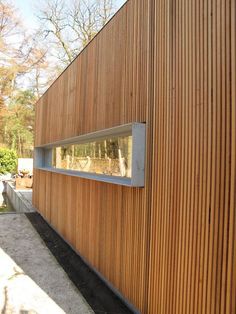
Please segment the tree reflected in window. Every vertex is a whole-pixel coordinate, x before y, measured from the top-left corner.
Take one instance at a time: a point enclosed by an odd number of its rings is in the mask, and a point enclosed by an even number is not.
[[[96,141],[80,144],[76,144],[58,147],[53,148],[52,164],[54,168],[73,170],[79,171],[113,176],[117,176],[131,178],[132,158],[132,136],[114,137]]]

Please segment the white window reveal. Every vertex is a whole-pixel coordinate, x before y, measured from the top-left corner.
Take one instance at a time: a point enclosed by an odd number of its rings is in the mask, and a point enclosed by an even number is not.
[[[133,123],[91,133],[49,144],[35,148],[35,168],[59,173],[112,183],[130,186],[143,187],[144,183],[145,151],[145,124],[141,123]]]

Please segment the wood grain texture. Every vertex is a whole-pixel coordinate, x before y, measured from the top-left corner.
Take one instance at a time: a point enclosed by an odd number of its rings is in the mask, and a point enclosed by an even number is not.
[[[236,121],[235,80],[235,39],[236,35],[235,18],[235,1],[222,0],[210,1],[169,0],[155,2],[155,52],[154,89],[154,115],[153,152],[154,156],[152,170],[154,174],[152,179],[151,236],[148,313],[223,313],[235,313],[235,265],[235,224],[236,220],[235,185],[236,176],[235,169],[235,125]]]
[[[236,314],[236,4],[235,0],[130,0],[58,79],[36,105],[36,146],[78,135],[131,122],[146,122],[147,129],[146,178],[144,189],[125,187],[52,173],[35,169],[33,201],[36,208],[63,237],[131,302],[143,313],[154,314],[187,314],[191,313],[208,314]]]
[[[57,80],[39,101],[36,106],[36,127],[35,146],[131,122],[147,122],[147,132],[152,132],[148,121],[153,118],[148,111],[148,103],[150,99],[150,92],[148,86],[150,80],[148,50],[149,43],[150,13],[149,2],[143,1],[129,1],[123,8],[97,36]],[[147,195],[151,194],[148,189],[136,189],[49,173],[45,171],[34,170],[34,204],[45,218],[81,255],[121,292],[127,299],[144,312],[147,310],[148,276],[148,259],[147,252],[149,245],[149,209],[146,205]]]

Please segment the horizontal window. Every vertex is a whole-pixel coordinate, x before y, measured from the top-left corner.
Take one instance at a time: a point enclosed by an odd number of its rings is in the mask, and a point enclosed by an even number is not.
[[[66,175],[74,176],[116,184],[137,187],[143,187],[145,175],[145,124],[141,123],[133,123],[116,127],[82,135],[72,138],[65,139],[60,141],[43,145],[35,148],[34,159],[34,168]]]
[[[132,168],[132,136],[121,136],[80,144],[76,144],[64,146],[54,147],[52,153],[52,164],[53,168],[72,170],[91,173],[131,178]]]

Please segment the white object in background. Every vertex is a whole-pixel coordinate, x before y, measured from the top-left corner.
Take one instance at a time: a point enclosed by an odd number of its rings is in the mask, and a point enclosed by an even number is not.
[[[29,174],[33,175],[33,158],[19,158],[18,161],[18,173],[22,171],[22,170],[26,170],[29,171]]]
[[[11,173],[6,173],[8,174],[1,174],[0,177],[0,181],[6,181],[11,179]]]
[[[1,181],[0,182],[0,196],[5,190],[4,183]],[[1,196],[0,198],[0,207],[1,205]]]

